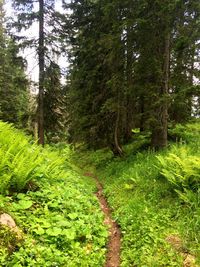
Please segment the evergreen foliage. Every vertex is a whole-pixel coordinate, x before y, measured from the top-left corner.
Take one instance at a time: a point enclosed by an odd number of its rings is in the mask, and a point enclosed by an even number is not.
[[[57,142],[63,140],[66,135],[66,110],[65,112],[66,106],[66,97],[65,88],[61,84],[61,75],[59,66],[52,61],[46,70],[45,80],[44,103],[44,128],[48,143],[53,142]]]
[[[54,1],[49,0],[49,1],[40,0],[36,1],[38,3],[38,7],[36,6],[35,1],[14,0],[13,5],[17,13],[17,19],[11,24],[20,32],[24,29],[29,29],[35,23],[39,25],[38,38],[34,38],[27,36],[19,38],[24,39],[21,46],[28,47],[36,47],[37,51],[38,59],[39,70],[38,93],[37,121],[38,127],[38,142],[44,146],[44,93],[45,77],[45,73],[47,61],[52,55],[51,53],[55,53],[58,52],[54,49],[52,43],[50,49],[48,44],[54,42],[54,37],[46,29],[46,27],[51,28],[54,24]]]
[[[36,46],[38,53],[38,59],[40,70],[38,108],[38,135],[40,142],[44,143],[44,129],[48,141],[56,140],[58,136],[69,136],[69,141],[73,143],[85,143],[91,148],[110,147],[115,155],[123,155],[122,145],[130,141],[133,135],[132,128],[140,128],[141,132],[146,130],[151,132],[151,146],[156,149],[166,147],[168,143],[168,122],[183,122],[188,120],[194,115],[198,115],[199,105],[199,88],[198,84],[199,74],[198,68],[199,48],[199,23],[200,5],[198,0],[182,1],[151,1],[110,1],[88,1],[76,0],[63,2],[63,13],[56,12],[54,1],[37,1],[40,7],[38,10],[34,1],[13,0],[13,5],[18,15],[13,25],[20,31],[28,28],[39,23],[40,27],[38,38],[34,39],[29,37],[23,38],[22,46]],[[67,52],[70,65],[65,91],[60,84],[60,72],[51,58],[62,52]],[[61,99],[67,100],[67,106]],[[49,74],[57,78],[49,78]]]
[[[194,82],[195,77],[198,78],[199,25],[199,16],[200,6],[197,0],[183,1],[153,1],[134,2],[130,1],[109,1],[86,1],[75,0],[69,4],[65,3],[64,7],[71,10],[70,14],[62,20],[62,35],[67,34],[66,41],[70,43],[70,52],[71,65],[69,95],[70,139],[74,142],[85,142],[91,147],[110,146],[115,154],[123,155],[121,144],[130,141],[132,128],[138,127],[142,130],[150,130],[152,134],[151,142],[154,149],[167,146],[167,135],[168,121],[182,122],[192,117],[195,102],[198,98],[198,87]]]
[[[20,235],[8,228],[0,225],[0,265],[5,267],[14,266],[70,266],[105,266],[105,255],[108,232],[94,192],[96,182],[79,174],[85,171],[97,174],[103,186],[105,195],[113,212],[113,219],[117,221],[121,229],[121,267],[138,266],[189,266],[196,266],[200,264],[200,230],[200,162],[199,158],[200,128],[198,117],[200,112],[199,70],[200,42],[200,0],[145,0],[139,1],[123,0],[63,0],[63,13],[55,12],[55,0],[12,0],[13,6],[18,14],[13,24],[19,33],[38,24],[38,38],[13,36],[5,30],[5,18],[2,1],[0,0],[0,214],[5,212],[11,214],[20,228]],[[19,54],[20,48],[36,47],[39,66],[38,100],[34,94],[29,97],[28,89],[29,85],[25,75],[26,62]],[[39,144],[44,145],[44,138],[49,143],[59,143],[52,147],[48,146],[44,148],[36,145],[34,141],[5,121],[24,128],[29,124],[36,122],[35,113],[37,113],[38,133]],[[61,51],[67,54],[70,65],[64,86],[61,82],[61,67],[56,63]],[[69,142],[80,148],[91,148],[95,150],[73,150],[67,145],[59,142],[64,141],[67,136]],[[34,112],[33,121],[28,120],[30,107]]]
[[[19,47],[17,45],[14,40],[5,33],[4,25],[5,19],[2,2],[0,5],[0,119],[6,121],[14,123],[19,127],[26,127],[28,119],[28,109],[29,95],[28,90],[29,84],[27,79],[25,75],[25,63],[22,57],[18,55],[19,51]]]

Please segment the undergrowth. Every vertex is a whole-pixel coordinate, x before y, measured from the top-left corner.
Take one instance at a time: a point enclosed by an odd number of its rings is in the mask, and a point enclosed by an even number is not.
[[[19,267],[24,266],[35,267],[54,267],[65,266],[69,267],[84,266],[82,267],[92,266],[97,267],[102,266],[105,260],[105,256],[107,237],[107,230],[103,223],[103,216],[101,212],[96,198],[93,193],[95,190],[95,184],[88,178],[80,176],[77,172],[75,167],[69,161],[69,149],[66,148],[62,155],[58,153],[56,149],[49,147],[43,149],[32,143],[31,139],[24,136],[24,134],[7,124],[0,122],[0,152],[2,156],[0,159],[0,187],[1,191],[0,198],[0,214],[7,213],[13,217],[22,234],[22,238],[17,240],[15,234],[9,229],[0,227],[0,266],[11,267]]]
[[[183,126],[179,125],[175,128],[170,130],[170,134],[179,137],[176,144],[171,144],[169,148],[161,152],[153,152],[150,150],[142,150],[138,145],[137,139],[125,147],[126,155],[122,158],[114,158],[108,150],[89,151],[82,153],[74,154],[74,161],[82,162],[81,168],[92,166],[92,171],[95,172],[103,184],[104,188],[104,194],[107,196],[109,203],[113,210],[113,216],[120,226],[122,233],[121,267],[128,267],[137,266],[142,267],[179,266],[200,266],[200,209],[199,184],[200,180],[199,175],[199,146],[200,128],[199,123],[194,123]],[[139,136],[140,140],[145,139]]]
[[[20,240],[8,228],[0,227],[0,265],[5,267],[38,266],[50,267],[103,266],[105,259],[107,235],[107,230],[103,223],[103,217],[96,198],[93,193],[96,189],[94,182],[89,177],[84,177],[79,173],[87,171],[94,172],[104,185],[104,192],[113,211],[113,216],[120,226],[122,233],[121,267],[133,267],[188,266],[200,266],[200,228],[199,161],[200,127],[198,123],[177,126],[170,130],[170,137],[177,141],[161,152],[154,152],[147,148],[149,143],[149,135],[134,134],[134,141],[124,148],[126,155],[122,158],[115,158],[109,150],[85,151],[72,151],[67,145],[59,144],[55,148],[49,147],[43,149],[35,144],[22,133],[16,130],[10,125],[0,122],[0,191],[0,213],[9,213],[15,220],[22,233]]]

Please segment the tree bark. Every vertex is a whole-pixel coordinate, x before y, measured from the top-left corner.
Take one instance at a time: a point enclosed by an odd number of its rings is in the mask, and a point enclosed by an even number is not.
[[[168,33],[166,37],[165,44],[165,50],[164,69],[164,86],[163,95],[166,99],[164,100],[163,107],[162,119],[163,133],[163,141],[162,146],[165,147],[167,146],[168,142],[168,101],[169,85],[169,79],[170,61],[170,33]]]
[[[124,104],[125,112],[125,116],[124,135],[124,140],[126,143],[130,141],[132,137],[133,119],[134,111],[135,104],[133,94],[133,69],[132,71],[133,65],[133,42],[131,37],[132,35],[132,30],[131,26],[127,26],[127,30],[126,37],[127,38],[125,48],[126,52],[125,55],[126,55],[125,62],[125,80],[126,84],[125,101],[124,99],[125,105]]]
[[[44,100],[43,102],[44,94],[44,74],[45,76],[44,69],[44,0],[39,0],[39,46],[38,50],[39,64],[39,87],[38,106],[38,143],[42,145],[44,145]]]
[[[144,130],[144,121],[145,123],[144,114],[145,109],[144,104],[144,96],[140,96],[139,102],[140,106],[140,115],[141,113],[140,118],[140,132],[144,132],[145,128]]]
[[[117,155],[122,156],[123,155],[123,151],[120,145],[119,144],[119,128],[120,112],[119,107],[118,105],[117,116],[115,125],[114,140],[114,144],[115,144],[113,152],[116,156]],[[118,104],[119,106],[119,103]]]
[[[192,48],[191,58],[190,71],[189,69],[190,81],[190,86],[192,87],[194,83],[194,71],[195,55],[195,48]],[[191,92],[190,93],[188,97],[188,109],[190,114],[190,118],[192,115],[192,110],[193,102],[192,104],[193,96]]]
[[[160,92],[160,96],[162,100],[160,105],[157,111],[157,124],[155,128],[153,129],[152,134],[152,138],[151,142],[153,147],[156,149],[158,149],[166,147],[168,143],[168,138],[167,134],[168,128],[168,102],[167,98],[169,90],[169,78],[170,58],[170,33],[168,33],[165,39],[164,50],[164,54],[163,75],[163,80]]]

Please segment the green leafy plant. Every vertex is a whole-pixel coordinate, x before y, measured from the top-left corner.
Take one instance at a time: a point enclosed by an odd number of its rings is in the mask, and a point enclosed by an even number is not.
[[[191,150],[190,148],[183,146],[181,147],[174,147],[168,155],[164,156],[157,156],[158,162],[159,162],[158,167],[160,169],[160,173],[177,189],[183,191],[184,189],[188,189],[196,191],[199,188],[200,184],[200,159],[198,156],[192,155]]]
[[[31,144],[32,140],[24,135],[21,131],[15,129],[10,125],[6,123],[0,121],[0,193],[5,194],[15,192],[19,192],[25,189],[31,181],[37,181],[43,177],[50,178],[55,177],[60,175],[63,169],[63,164],[64,160],[58,156],[58,152],[53,151],[50,149],[43,150],[35,144]]]
[[[96,198],[94,195],[95,188],[95,184],[90,178],[82,177],[78,174],[77,169],[70,161],[70,152],[67,147],[62,151],[52,147],[41,148],[35,144],[31,144],[31,139],[27,138],[24,134],[5,123],[0,123],[0,152],[2,156],[0,159],[0,189],[3,194],[0,194],[0,211],[11,214],[18,227],[25,235],[24,241],[18,246],[14,238],[9,231],[0,228],[0,265],[5,267],[18,266],[27,266],[31,267],[40,266],[48,267],[57,266],[103,266],[105,261],[106,245],[108,237],[108,232],[106,227],[103,223],[103,216]],[[37,190],[25,190],[28,184],[34,181],[37,183]],[[10,244],[14,241],[15,245],[12,250],[9,250]]]
[[[11,125],[1,122],[0,123],[0,177],[1,175],[0,182],[0,192],[4,194],[9,191],[19,191],[23,189],[29,181],[33,179],[38,167],[42,161],[42,157],[39,157],[40,152],[40,148],[35,145],[30,145],[30,139],[26,138],[21,132],[14,129]]]
[[[184,125],[182,133],[190,131],[191,134],[186,143],[180,142],[170,146],[166,150],[154,152],[150,150],[144,150],[135,149],[139,144],[134,141],[125,147],[126,155],[122,158],[108,158],[107,154],[105,150],[100,150],[93,152],[78,152],[73,162],[82,162],[82,158],[86,166],[92,166],[104,187],[104,192],[113,211],[113,217],[120,226],[122,232],[121,249],[121,267],[138,266],[138,267],[147,266],[163,266],[178,267],[183,265],[184,259],[181,252],[175,250],[167,241],[167,237],[174,233],[178,235],[187,253],[193,255],[197,265],[200,263],[199,242],[200,238],[199,231],[200,223],[199,202],[200,198],[197,174],[199,174],[199,154],[197,145],[199,141],[199,136],[194,130],[200,126],[196,124],[191,124],[191,131],[188,123],[186,130]],[[175,183],[169,182],[161,173],[164,168],[161,161],[172,176],[173,174],[172,182],[175,178]],[[165,159],[170,158],[170,163]],[[176,156],[171,158],[171,154]],[[183,163],[186,167],[181,167]]]
[[[188,123],[184,125],[183,124],[171,125],[168,131],[169,132],[169,136],[174,139],[174,141],[190,143],[190,146],[192,142],[199,143],[200,128],[200,124],[197,119],[197,121],[194,123]]]

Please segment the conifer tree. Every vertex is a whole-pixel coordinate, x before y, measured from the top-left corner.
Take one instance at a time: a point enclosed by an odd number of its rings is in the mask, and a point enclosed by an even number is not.
[[[198,86],[195,86],[194,80],[198,78],[198,70],[199,54],[200,24],[199,20],[200,16],[200,5],[199,1],[193,0],[188,1],[181,1],[179,4],[179,8],[176,17],[173,39],[173,43],[171,59],[172,63],[171,79],[172,89],[171,87],[173,100],[170,110],[170,117],[172,121],[179,122],[183,122],[191,119],[193,100],[198,97]]]
[[[53,22],[54,8],[54,0],[49,0],[44,2],[44,0],[37,0],[39,1],[31,0],[27,1],[23,0],[13,0],[13,5],[15,9],[18,13],[18,20],[13,25],[20,31],[24,28],[26,29],[32,26],[34,22],[38,25],[38,39],[30,38],[25,37],[24,46],[29,45],[33,47],[35,46],[37,50],[38,57],[39,73],[39,82],[38,89],[39,87],[38,100],[38,109],[37,113],[38,117],[38,142],[44,146],[44,90],[45,75],[46,65],[47,59],[49,55],[49,45],[54,39],[48,31],[49,30],[45,31],[45,27],[50,30],[52,26]]]
[[[18,127],[26,127],[27,122],[28,118],[28,95],[29,97],[28,88],[28,81],[25,75],[25,63],[23,59],[18,55],[19,49],[14,40],[6,34],[4,27],[5,17],[3,9],[3,4],[1,1],[0,6],[0,119],[6,121],[14,123]]]
[[[193,83],[197,71],[196,66],[199,42],[199,27],[196,27],[191,35],[191,29],[199,24],[199,4],[197,0],[183,1],[152,1],[148,0],[140,1],[133,1],[129,0],[123,1],[87,1],[75,0],[65,6],[71,9],[69,16],[62,21],[62,36],[69,35],[66,39],[70,44],[71,66],[70,70],[69,101],[70,130],[71,138],[74,142],[85,142],[91,147],[110,146],[114,154],[123,155],[121,144],[132,138],[132,127],[139,127],[141,131],[147,130],[151,132],[151,143],[153,148],[158,149],[167,146],[167,133],[169,120],[180,121],[177,116],[183,112],[182,121],[186,119],[183,110],[187,113],[188,118],[191,118],[193,99],[197,99],[198,89]],[[183,43],[184,49],[180,48]]]
[[[66,94],[64,88],[61,84],[61,73],[60,68],[55,62],[50,62],[50,63],[46,70],[45,80],[44,87],[45,88],[44,93],[44,124],[45,134],[48,143],[62,140],[62,136],[66,133]]]

